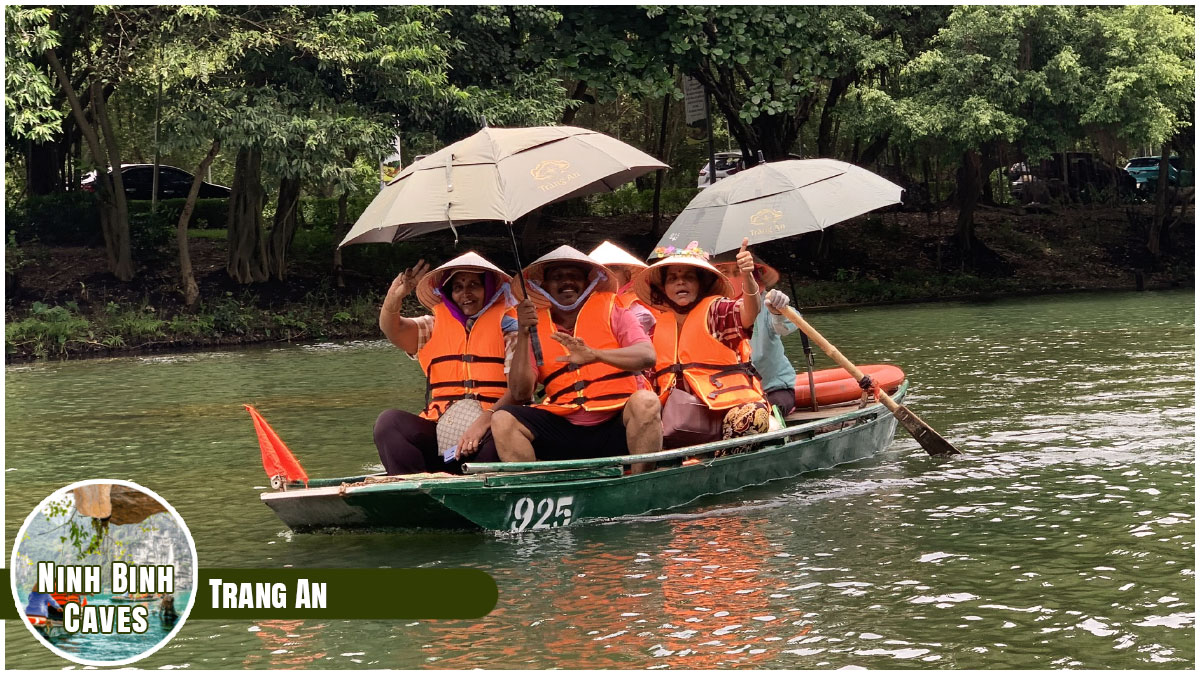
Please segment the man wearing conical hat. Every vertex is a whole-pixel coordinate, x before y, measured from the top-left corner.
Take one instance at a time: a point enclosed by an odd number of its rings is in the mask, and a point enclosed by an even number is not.
[[[493,414],[492,431],[502,461],[571,459],[646,453],[660,451],[662,435],[658,401],[639,373],[654,363],[654,345],[629,310],[621,306],[616,295],[617,282],[605,267],[571,246],[562,246],[533,262],[523,271],[530,296],[520,303],[517,313],[520,330],[509,376],[509,388],[518,400],[529,400],[540,384],[545,398],[532,406],[506,406]],[[536,365],[529,345],[528,329],[536,330],[543,351],[543,365]],[[635,472],[647,468],[637,464]]]
[[[779,273],[774,268],[756,259],[753,275],[760,289],[760,310],[749,338],[752,362],[762,379],[763,387],[768,403],[780,409],[781,414],[786,415],[795,409],[795,396],[796,370],[787,357],[781,338],[797,330],[796,326],[782,316],[780,311],[790,303],[790,298],[780,290],[772,288],[779,281]],[[743,291],[742,276],[734,260],[715,262],[716,267],[732,284],[734,298],[741,297]]]
[[[652,335],[655,323],[654,313],[638,300],[632,286],[632,277],[638,271],[649,266],[620,247],[606,240],[588,254],[592,258],[607,268],[618,281],[618,299],[622,306],[631,310],[648,335]]]
[[[750,363],[749,337],[759,311],[759,289],[753,275],[754,264],[745,239],[735,260],[746,291],[741,298],[734,299],[732,285],[708,260],[708,254],[694,242],[685,247],[660,247],[651,255],[660,259],[634,277],[634,287],[640,300],[658,312],[654,340],[657,357],[654,372],[655,384],[672,427],[664,430],[667,448],[763,433],[768,430],[769,414],[760,379]],[[682,424],[674,425],[677,411]]]
[[[387,338],[420,364],[426,378],[426,407],[418,414],[392,408],[380,414],[373,431],[380,458],[389,475],[431,472],[459,472],[461,460],[479,453],[478,461],[498,461],[493,445],[487,442],[493,407],[516,401],[508,391],[507,376],[516,344],[517,322],[512,307],[515,303],[510,276],[478,254],[470,251],[431,271],[423,260],[396,277],[386,295],[378,323]],[[401,316],[403,299],[414,290],[420,302],[433,313],[412,318]]]

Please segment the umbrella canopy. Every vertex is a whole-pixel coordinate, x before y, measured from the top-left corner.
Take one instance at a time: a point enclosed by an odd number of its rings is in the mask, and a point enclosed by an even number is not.
[[[678,216],[658,243],[658,247],[679,246],[695,240],[702,249],[715,253],[738,249],[747,236],[751,245],[822,229],[872,210],[901,202],[902,188],[871,172],[848,163],[830,159],[808,159],[764,163],[728,177],[700,192]]]
[[[385,186],[363,213],[339,246],[355,243],[390,242],[461,224],[483,221],[501,221],[509,223],[541,206],[593,193],[610,191],[642,174],[669,167],[644,152],[601,133],[572,126],[516,128],[485,128],[410,165]]]

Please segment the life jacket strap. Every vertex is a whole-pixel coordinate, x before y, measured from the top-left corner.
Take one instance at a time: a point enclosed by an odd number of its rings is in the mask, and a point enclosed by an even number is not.
[[[430,360],[430,366],[439,363],[451,361],[460,361],[466,363],[485,363],[504,364],[505,358],[501,357],[483,356],[472,354],[448,354],[442,356],[436,357]]]

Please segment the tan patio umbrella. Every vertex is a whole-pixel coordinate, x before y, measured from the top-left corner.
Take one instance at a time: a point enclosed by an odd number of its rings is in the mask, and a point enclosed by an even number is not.
[[[456,225],[485,221],[501,221],[508,224],[518,271],[523,268],[511,223],[542,206],[588,194],[610,191],[646,172],[669,167],[644,152],[601,133],[573,126],[552,126],[517,128],[485,128],[475,134],[452,144],[410,165],[389,182],[367,207],[338,247],[356,243],[392,242],[447,228],[453,230],[457,241]],[[542,365],[541,350],[536,333],[531,330],[531,341],[537,365]],[[524,292],[524,277],[518,274]]]
[[[669,167],[646,153],[601,133],[569,125],[520,128],[485,128],[418,161],[401,171],[372,201],[340,244],[391,242],[466,223],[485,221],[514,222],[520,217],[544,205],[594,193],[610,191],[646,172]]]

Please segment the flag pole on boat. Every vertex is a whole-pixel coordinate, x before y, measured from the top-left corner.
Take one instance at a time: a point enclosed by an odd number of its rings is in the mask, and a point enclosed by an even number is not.
[[[244,403],[244,408],[250,413],[258,439],[264,468],[270,480],[272,488],[277,490],[283,488],[290,482],[303,482],[307,488],[308,476],[298,461],[277,434],[253,406]]]

